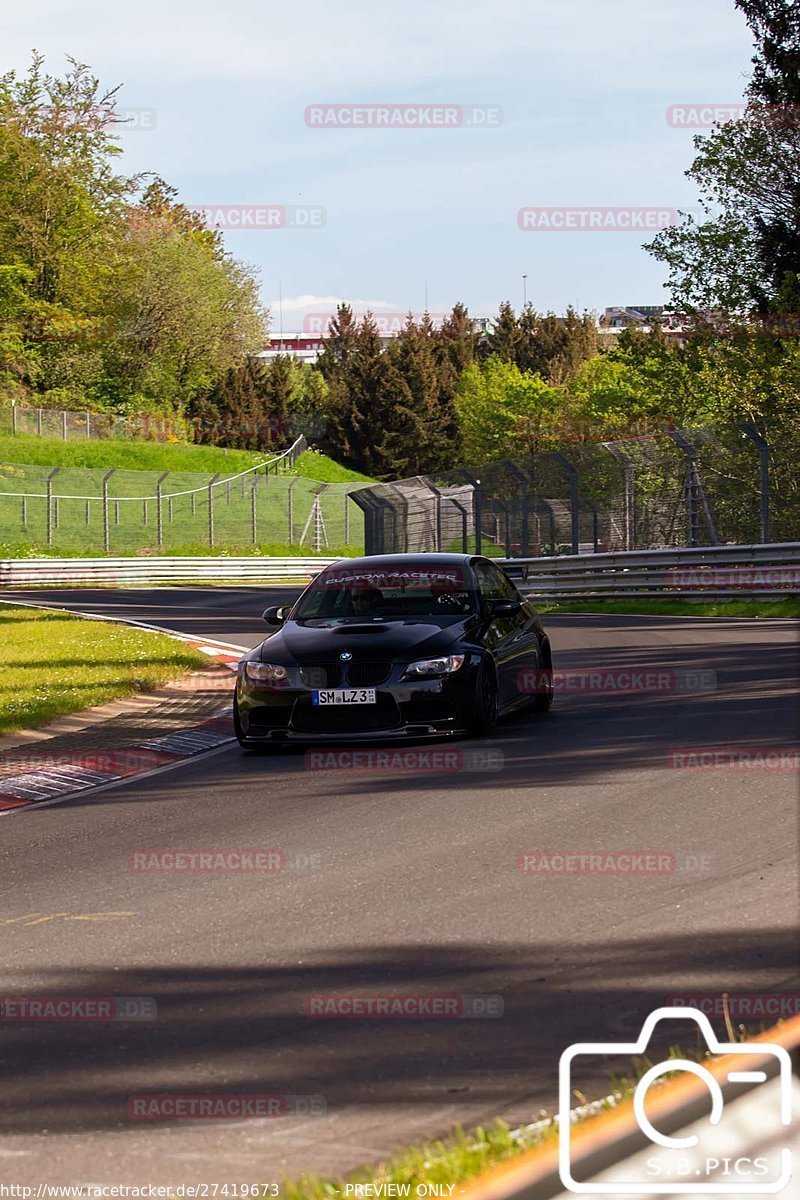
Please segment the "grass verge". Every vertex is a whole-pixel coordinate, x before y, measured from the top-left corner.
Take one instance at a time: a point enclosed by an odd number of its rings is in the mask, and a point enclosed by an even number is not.
[[[288,473],[299,475],[320,482],[357,482],[372,483],[377,482],[365,475],[342,466],[329,457],[315,450],[309,450],[298,456],[294,468]]]
[[[328,1200],[345,1195],[346,1184],[395,1185],[396,1190],[381,1192],[414,1199],[417,1185],[456,1185],[557,1135],[553,1127],[531,1133],[513,1131],[500,1119],[487,1128],[479,1127],[468,1134],[458,1125],[447,1138],[427,1142],[407,1149],[378,1166],[361,1168],[341,1179],[329,1180],[314,1176],[305,1176],[293,1181],[287,1181],[281,1188],[281,1195],[287,1200]]]
[[[90,621],[65,613],[54,613],[0,604],[0,646],[0,734],[38,727],[57,717],[155,688],[189,670],[208,665],[208,659],[188,646],[163,635],[98,621]]]
[[[800,618],[800,597],[791,596],[784,600],[776,601],[743,600],[696,602],[672,600],[582,601],[566,604],[538,605],[540,611],[556,614],[567,613],[596,613],[630,615],[661,615],[762,618]]]
[[[114,438],[66,441],[56,438],[21,435],[0,434],[0,462],[7,463],[81,469],[103,469],[219,473],[226,476],[247,470],[277,456],[275,451],[249,451],[187,443],[127,440]],[[321,453],[311,450],[300,455],[290,473],[319,482],[374,482],[369,477],[348,469]]]
[[[209,548],[208,544],[189,544],[159,549],[150,547],[136,551],[127,550],[105,552],[102,547],[88,544],[81,548],[69,547],[50,547],[35,543],[0,543],[0,559],[71,558],[101,558],[206,557],[224,559],[235,557],[339,558],[363,555],[365,547],[356,545],[327,547],[317,552],[306,546],[271,543],[258,546],[248,545]]]
[[[191,444],[115,439],[90,439],[71,441],[27,435],[0,435],[0,462],[54,467],[120,469],[133,470],[223,473],[228,476],[248,469],[275,456],[268,452],[257,452]]]

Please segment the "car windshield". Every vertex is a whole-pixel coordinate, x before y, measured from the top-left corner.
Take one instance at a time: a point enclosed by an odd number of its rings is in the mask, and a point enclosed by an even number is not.
[[[388,568],[360,568],[332,569],[322,573],[300,600],[292,616],[294,620],[339,620],[358,619],[370,621],[386,619],[459,617],[475,612],[476,600],[473,584],[460,566],[433,566],[426,564],[411,564]]]

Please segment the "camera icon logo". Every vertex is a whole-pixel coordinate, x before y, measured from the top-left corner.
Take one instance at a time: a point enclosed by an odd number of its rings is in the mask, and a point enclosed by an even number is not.
[[[792,1063],[787,1049],[772,1043],[723,1043],[718,1040],[706,1014],[687,1007],[662,1007],[648,1016],[637,1041],[629,1043],[575,1043],[562,1053],[559,1064],[559,1174],[567,1191],[595,1196],[716,1194],[724,1196],[778,1194],[791,1181],[792,1155],[788,1147],[775,1149],[773,1139],[781,1127],[790,1125],[792,1102]],[[753,1070],[730,1070],[726,1077],[728,1084],[767,1085],[758,1093],[766,1108],[771,1101],[775,1109],[769,1156],[746,1157],[736,1152],[735,1118],[727,1129],[725,1099],[719,1079],[702,1063],[681,1058],[667,1058],[649,1069],[638,1082],[633,1097],[633,1113],[653,1156],[638,1155],[617,1164],[619,1179],[611,1181],[611,1169],[603,1169],[601,1180],[578,1181],[573,1174],[573,1132],[570,1113],[576,1063],[583,1056],[611,1057],[641,1055],[647,1050],[658,1022],[669,1021],[695,1022],[710,1054],[722,1056],[757,1056]],[[648,1089],[664,1075],[681,1071],[699,1078],[708,1088],[712,1111],[701,1123],[693,1120],[668,1134],[658,1129],[645,1110]],[[768,1072],[760,1068],[772,1057],[777,1061]],[[638,1179],[631,1174],[644,1158]],[[721,1158],[719,1146],[727,1148],[726,1156]],[[703,1132],[694,1132],[699,1123]]]

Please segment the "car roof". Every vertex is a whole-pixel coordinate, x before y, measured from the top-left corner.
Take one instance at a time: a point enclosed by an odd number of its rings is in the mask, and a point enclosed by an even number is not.
[[[396,567],[406,564],[413,564],[417,565],[423,562],[432,566],[451,565],[469,565],[475,556],[468,554],[444,553],[421,553],[389,554],[338,559],[333,565],[337,567],[344,566],[361,568],[366,567]]]

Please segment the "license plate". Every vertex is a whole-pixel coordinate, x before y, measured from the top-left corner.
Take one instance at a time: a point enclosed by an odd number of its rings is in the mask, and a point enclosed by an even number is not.
[[[316,690],[313,695],[313,705],[329,705],[376,704],[376,690],[372,688],[361,689],[355,688],[345,688],[343,689],[336,689]]]

